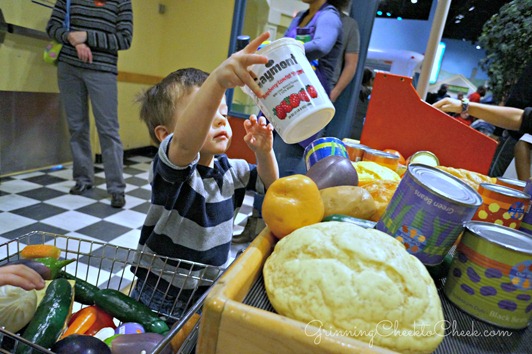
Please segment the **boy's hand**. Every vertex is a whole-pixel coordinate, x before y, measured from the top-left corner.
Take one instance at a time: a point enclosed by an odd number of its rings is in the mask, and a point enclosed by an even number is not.
[[[249,71],[249,66],[256,64],[266,64],[268,61],[267,57],[256,54],[255,53],[260,44],[269,38],[269,32],[265,32],[253,40],[242,50],[233,54],[218,67],[211,75],[215,75],[218,84],[225,89],[233,88],[237,86],[248,86],[258,97],[262,97],[262,92]]]
[[[244,120],[244,127],[246,131],[246,135],[244,136],[244,140],[248,146],[253,152],[258,153],[266,153],[270,152],[273,148],[273,127],[271,123],[267,123],[266,119],[263,117],[257,118],[255,115],[251,115],[248,120]]]

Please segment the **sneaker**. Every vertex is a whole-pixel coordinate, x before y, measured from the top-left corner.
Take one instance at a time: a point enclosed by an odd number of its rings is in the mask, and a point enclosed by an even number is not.
[[[112,197],[111,202],[111,206],[115,208],[122,208],[125,204],[125,197],[124,193],[112,193],[111,195]]]
[[[70,189],[69,193],[75,195],[81,195],[83,194],[92,188],[92,185],[88,184],[86,184],[76,183],[75,186]]]

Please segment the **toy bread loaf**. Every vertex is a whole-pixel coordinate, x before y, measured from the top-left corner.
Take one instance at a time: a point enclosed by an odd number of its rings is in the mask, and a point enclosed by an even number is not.
[[[355,337],[370,344],[387,348],[403,353],[432,353],[444,338],[445,326],[441,303],[434,283],[426,269],[418,259],[408,253],[402,244],[389,235],[373,229],[365,229],[349,223],[331,221],[315,224],[298,229],[279,241],[264,266],[263,273],[268,298],[276,311],[282,315],[322,329],[329,333]]]

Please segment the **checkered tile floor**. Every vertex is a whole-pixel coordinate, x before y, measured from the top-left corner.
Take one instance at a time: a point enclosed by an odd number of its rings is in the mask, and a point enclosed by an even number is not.
[[[96,164],[94,187],[83,195],[70,195],[69,190],[73,185],[71,165],[58,166],[50,169],[0,178],[0,245],[4,244],[34,231],[42,231],[82,240],[83,247],[89,247],[91,242],[108,244],[132,249],[136,249],[140,235],[140,229],[144,221],[149,205],[151,190],[148,180],[148,173],[152,156],[131,156],[125,162],[124,173],[126,184],[126,206],[121,209],[111,208],[110,197],[106,191],[103,168],[102,164]],[[252,210],[253,195],[247,195],[239,214],[235,218],[235,235],[241,233]],[[89,281],[98,284],[102,278],[97,272],[87,272]],[[235,257],[236,253],[248,244],[232,246],[231,257]],[[0,246],[0,260],[4,259],[11,250]],[[93,252],[97,247],[90,249],[83,252]]]

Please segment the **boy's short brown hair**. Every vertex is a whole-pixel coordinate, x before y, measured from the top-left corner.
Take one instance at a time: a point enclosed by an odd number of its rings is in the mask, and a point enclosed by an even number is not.
[[[145,122],[149,130],[150,137],[157,145],[160,143],[155,133],[155,128],[160,125],[171,127],[176,109],[180,102],[181,98],[190,93],[193,88],[202,86],[209,74],[199,69],[191,68],[185,68],[173,72],[166,76],[162,81],[140,94],[136,100],[141,105],[140,112],[140,119]]]

